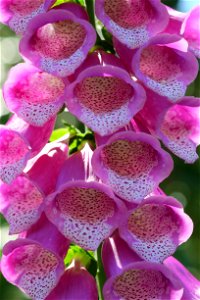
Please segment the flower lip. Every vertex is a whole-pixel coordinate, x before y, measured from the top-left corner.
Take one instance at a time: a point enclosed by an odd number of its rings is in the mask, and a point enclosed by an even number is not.
[[[169,17],[165,6],[157,1],[153,0],[146,1],[144,5],[144,1],[138,1],[141,3],[134,3],[126,2],[122,1],[120,4],[114,1],[97,0],[95,4],[95,8],[97,16],[114,36],[118,39],[124,44],[133,49],[138,47],[145,43],[150,37],[162,31],[166,26],[168,22]],[[118,9],[115,10],[115,5],[120,7],[120,10]],[[114,17],[114,20],[109,14],[109,10]],[[117,14],[121,13],[121,16],[117,18]],[[108,6],[111,4],[111,7]]]
[[[73,83],[66,88],[66,103],[70,111],[74,114],[96,132],[97,132],[101,135],[107,135],[117,130],[127,124],[138,111],[143,107],[145,100],[145,93],[142,87],[131,79],[127,72],[118,66],[106,65],[97,65],[95,66],[90,66],[81,72]],[[121,86],[122,94],[120,98],[116,92],[116,88]],[[107,88],[103,98],[101,89],[104,84]],[[95,102],[91,100],[93,94],[97,94],[96,99],[99,100]],[[87,95],[87,93],[91,93],[91,95]],[[118,100],[117,104],[114,100]],[[91,87],[88,86],[92,83]],[[113,101],[109,100],[113,98]],[[114,90],[112,91],[112,86]]]
[[[178,245],[179,245],[188,240],[192,233],[193,227],[192,220],[184,213],[182,205],[178,201],[171,197],[158,196],[147,197],[135,210],[130,211],[129,216],[124,224],[119,229],[120,235],[137,254],[142,258],[148,261],[159,263],[174,253]]]
[[[23,4],[19,1],[2,0],[0,6],[1,10],[1,14],[0,18],[1,22],[8,25],[13,30],[18,34],[23,34],[26,30],[27,26],[31,19],[32,19],[37,15],[43,13],[45,13],[55,1],[56,0],[38,0],[33,2],[28,0],[29,1],[23,1]]]
[[[34,126],[42,126],[53,117],[63,104],[65,99],[64,94],[65,82],[67,85],[67,80],[63,80],[50,74],[43,72],[39,69],[27,63],[22,63],[17,65],[10,70],[8,78],[5,83],[3,88],[3,92],[6,104],[11,111],[14,112],[21,118],[30,124]]]
[[[12,183],[12,185],[2,184],[0,190],[1,201],[0,210],[6,219],[10,226],[9,233],[12,234],[19,233],[26,230],[39,219],[41,213],[43,209],[43,204],[44,194],[38,185],[33,181],[25,174],[22,174],[15,179]]]
[[[162,34],[153,38],[147,43],[139,49],[136,52],[133,56],[132,63],[132,69],[138,79],[142,81],[145,85],[159,94],[168,97],[171,102],[175,102],[184,96],[187,85],[193,81],[197,75],[198,71],[198,63],[193,54],[187,51],[188,45],[186,41],[179,36],[167,34]]]
[[[58,227],[59,231],[69,239],[75,242],[86,249],[96,249],[102,240],[110,235],[122,220],[126,210],[125,206],[119,199],[115,197],[111,190],[105,185],[95,182],[87,182],[80,180],[73,182],[69,182],[66,184],[61,186],[57,191],[45,199],[46,207],[45,212],[50,221],[54,223]]]
[[[131,295],[135,300],[144,299],[158,298],[161,299],[180,299],[183,293],[183,289],[181,283],[169,269],[165,266],[161,264],[145,262],[136,262],[128,265],[122,269],[121,273],[108,279],[103,289],[103,293],[105,300],[111,299],[116,300],[122,299],[127,297],[127,300]]]
[[[24,292],[28,295],[33,299],[44,299],[49,293],[56,285],[60,277],[64,271],[64,265],[60,257],[55,253],[44,248],[37,242],[35,242],[29,239],[17,239],[17,240],[8,242],[3,249],[3,255],[1,261],[1,270],[4,276],[8,281],[17,286]]]
[[[31,149],[26,139],[18,132],[9,128],[9,124],[8,126],[1,125],[0,127],[1,135],[0,143],[1,161],[1,173],[0,171],[2,181],[3,181],[8,184],[10,184],[15,178],[18,175],[22,172],[31,154]]]
[[[39,15],[32,20],[29,24],[26,33],[21,40],[19,48],[22,55],[29,60],[36,66],[47,72],[51,73],[60,77],[64,77],[69,75],[73,73],[85,59],[90,49],[94,45],[96,38],[96,34],[93,28],[90,23],[84,20],[78,18],[70,12],[65,10],[57,9],[56,10],[52,10],[47,13]],[[78,24],[85,32],[85,37],[83,43],[70,57],[62,59],[52,59],[49,57],[44,57],[37,51],[33,49],[32,42],[33,38],[39,29],[46,25],[61,21],[69,21]],[[48,48],[52,51],[51,45],[49,44]],[[49,34],[48,31],[50,27],[47,27],[47,34]],[[51,26],[51,33],[53,28]]]
[[[148,194],[165,178],[171,173],[173,166],[173,161],[169,154],[162,149],[158,140],[155,138],[145,133],[135,133],[128,131],[117,133],[110,138],[106,144],[99,147],[95,150],[92,159],[92,164],[94,172],[102,181],[111,186],[114,192],[125,200],[138,203]],[[142,166],[136,168],[133,160],[130,165],[127,160],[137,157],[138,162],[138,155],[140,155],[139,161]],[[109,151],[110,146],[111,152],[107,158],[105,149]],[[125,140],[125,143],[130,143],[131,148],[127,150],[128,145],[123,145]],[[141,146],[145,155],[141,156]],[[132,156],[128,150],[134,151]],[[127,153],[121,152],[120,148],[124,150]],[[148,156],[148,163],[144,161]],[[143,171],[136,171],[142,167]],[[114,149],[114,155],[112,159],[112,152]],[[130,169],[126,166],[130,166],[133,170]],[[122,143],[118,144],[118,141],[122,141]],[[150,164],[150,155],[152,159]],[[137,156],[133,156],[135,152]],[[122,163],[125,168],[123,170]],[[109,160],[111,164],[109,167]]]

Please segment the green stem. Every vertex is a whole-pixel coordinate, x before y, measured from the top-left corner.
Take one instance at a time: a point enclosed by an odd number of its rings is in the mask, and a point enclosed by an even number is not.
[[[102,245],[102,243],[98,248],[96,253],[97,259],[97,264],[98,268],[96,277],[97,283],[98,288],[99,300],[104,300],[102,291],[103,287],[104,284],[106,280],[106,276],[104,270],[101,257]]]
[[[94,11],[94,1],[92,0],[85,0],[87,12],[91,23],[96,30],[95,16]]]

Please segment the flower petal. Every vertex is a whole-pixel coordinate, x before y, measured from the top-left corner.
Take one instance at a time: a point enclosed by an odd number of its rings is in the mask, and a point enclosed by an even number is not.
[[[110,189],[106,186],[102,184],[94,182],[74,181],[61,186],[57,191],[46,198],[46,207],[45,212],[50,221],[57,226],[57,227],[63,235],[75,243],[86,249],[95,250],[103,240],[109,236],[120,223],[123,219],[126,209],[122,202],[116,198]]]
[[[1,125],[0,128],[0,155],[1,159],[0,170],[0,176],[2,181],[9,184],[22,172],[31,154],[30,149],[30,147],[27,141],[21,134],[14,130],[13,130],[6,126]]]
[[[155,263],[143,262],[138,262],[127,265],[117,276],[110,277],[104,286],[103,291],[104,299],[106,300],[135,299],[133,300],[150,299],[154,299],[171,300],[175,299],[180,300],[183,292],[180,283],[169,269],[163,265]]]
[[[20,50],[21,54],[32,62],[36,66],[44,71],[60,77],[65,77],[73,73],[85,59],[91,47],[95,44],[96,34],[90,23],[84,20],[78,18],[70,12],[66,10],[54,9],[47,13],[37,16],[30,22],[26,33],[23,37],[20,43]]]
[[[183,208],[178,201],[171,197],[161,196],[149,197],[145,200],[135,209],[131,211],[126,221],[119,229],[120,236],[122,237],[135,252],[145,260],[153,262],[161,262],[176,251],[177,247],[188,239],[192,233],[193,227],[192,220],[183,212]]]
[[[121,42],[126,45],[131,49],[139,47],[149,40],[150,37],[155,35],[163,30],[166,26],[168,22],[168,14],[166,9],[164,5],[159,2],[161,1],[149,0],[145,1],[139,0],[132,0],[128,1],[118,0],[96,0],[96,14],[98,18],[114,36]]]
[[[103,54],[101,62],[92,65],[88,67],[89,63],[89,59],[86,63],[87,67],[81,71],[75,81],[67,87],[66,94],[67,99],[66,103],[69,110],[79,118],[83,122],[94,131],[103,136],[110,134],[116,131],[127,124],[136,113],[143,107],[145,100],[145,94],[143,88],[132,80],[128,73],[123,69],[117,66],[115,61],[118,60],[114,55],[108,54]],[[90,56],[91,61],[95,58]],[[106,59],[110,61],[106,64]],[[115,65],[112,65],[112,59],[113,61]]]
[[[64,271],[64,265],[61,259],[54,253],[42,247],[40,244],[27,239],[17,239],[19,240],[12,241],[6,244],[3,249],[3,255],[1,261],[1,270],[5,278],[11,283],[17,286],[30,297],[34,300],[39,299],[44,299],[56,285],[60,277]]]
[[[198,63],[193,54],[187,51],[187,43],[179,37],[174,35],[163,34],[152,39],[145,45],[135,52],[132,62],[132,67],[136,77],[148,87],[157,93],[168,98],[172,102],[174,103],[184,96],[187,86],[196,78],[198,71]]]
[[[6,219],[10,226],[9,229],[9,233],[12,234],[18,233],[26,230],[39,219],[40,216],[43,209],[43,203],[44,195],[35,183],[29,179],[29,178],[22,174],[13,181],[11,185],[1,184],[0,191],[0,195],[1,201],[0,210]]]
[[[18,0],[10,1],[12,0],[2,0],[1,3],[0,10],[1,8],[1,19],[0,17],[1,22],[8,25],[12,30],[16,32],[16,34],[24,34],[26,31],[28,24],[33,18],[39,14],[44,13],[48,10],[48,8],[56,1],[54,0],[34,0],[36,1],[26,0],[22,1]]]
[[[147,134],[141,133],[135,133],[128,131],[119,133],[112,136],[106,144],[99,147],[95,150],[92,159],[92,164],[94,172],[103,182],[109,185],[117,195],[128,201],[138,203],[146,196],[156,188],[161,181],[169,175],[173,167],[173,162],[169,154],[160,147],[159,141]]]
[[[98,295],[96,283],[94,277],[84,268],[83,267],[79,268],[75,266],[76,267],[71,267],[65,271],[64,275],[61,278],[57,286],[56,287],[50,294],[46,299],[47,300],[81,300],[96,300],[98,299]]]
[[[19,64],[11,69],[7,80],[4,85],[4,96],[7,107],[25,121],[34,126],[42,126],[54,116],[55,116],[64,103],[64,94],[65,84],[62,79],[56,77],[50,74],[43,72],[39,69],[31,65],[23,63],[24,64]]]

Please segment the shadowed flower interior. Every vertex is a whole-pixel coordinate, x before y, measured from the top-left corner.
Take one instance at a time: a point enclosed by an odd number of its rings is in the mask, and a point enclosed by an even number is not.
[[[141,270],[133,269],[125,271],[122,275],[116,277],[113,283],[113,293],[121,299],[134,300],[159,299],[170,299],[168,290],[169,288],[170,282],[161,272],[154,270]]]
[[[129,217],[128,222],[128,229],[131,234],[136,241],[131,244],[134,249],[143,259],[151,261],[158,262],[162,261],[174,252],[178,243],[178,235],[180,223],[180,220],[170,207],[153,204],[146,204],[141,207],[136,209]]]
[[[70,20],[61,21],[47,24],[39,28],[38,29],[31,39],[31,45],[33,49],[39,52],[42,57],[48,57],[53,59],[60,60],[68,58],[76,52],[82,45],[84,41],[86,36],[86,32],[83,26],[77,23]]]
[[[148,0],[147,1],[141,0],[131,0],[127,1],[119,0],[115,1],[111,0],[105,0],[104,2],[104,6],[106,14],[116,23],[120,26],[129,29],[142,26],[147,25],[150,20],[152,20],[154,13],[153,7],[150,4]]]
[[[75,96],[82,105],[87,108],[91,110],[96,114],[110,112],[114,110],[118,109],[129,101],[133,96],[134,92],[133,87],[121,79],[116,77],[108,76],[103,77],[99,76],[95,76],[93,77],[89,77],[85,79],[80,83],[77,84],[74,91]]]
[[[55,198],[55,204],[53,207],[53,213],[50,206],[48,210],[49,214],[48,216],[52,222],[55,222],[61,232],[68,238],[79,245],[87,249],[96,249],[102,240],[107,237],[110,233],[112,229],[112,225],[108,223],[108,219],[114,216],[115,212],[116,206],[112,198],[111,198],[104,192],[94,188],[70,187],[58,194]],[[56,212],[58,215],[59,220],[54,220]]]
[[[39,209],[43,201],[43,196],[36,186],[27,178],[24,176],[18,176],[12,183],[12,185],[1,185],[0,193],[1,199],[1,211],[7,220],[10,226],[10,234],[18,233],[26,230],[39,219],[41,211]]]
[[[29,0],[22,1],[18,0],[11,0],[10,3],[9,8],[12,12],[17,14],[21,16],[25,16],[31,13],[40,7],[44,2],[44,0],[35,0],[34,2]]]

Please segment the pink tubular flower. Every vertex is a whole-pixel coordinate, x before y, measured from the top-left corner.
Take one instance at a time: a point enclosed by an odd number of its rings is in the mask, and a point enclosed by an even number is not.
[[[53,129],[55,122],[55,117],[50,120],[41,128],[32,126],[21,119],[15,115],[7,122],[6,126],[0,125],[0,152],[1,156],[0,169],[0,177],[3,182],[10,184],[17,176],[21,174],[26,165],[27,161],[32,157],[33,157],[44,147],[48,140]]]
[[[133,299],[135,300],[148,299],[177,300],[181,299],[182,294],[183,290],[179,282],[174,275],[168,268],[163,265],[155,263],[145,262],[136,262],[124,267],[121,273],[108,279],[103,289],[104,299],[107,300]]]
[[[157,136],[165,145],[169,149],[176,155],[182,159],[187,163],[194,163],[198,156],[196,152],[196,148],[200,141],[200,99],[193,97],[185,97],[181,98],[177,104],[173,105],[168,102],[166,98],[160,96],[149,90],[146,90],[147,96],[147,100],[143,109],[139,113],[136,118],[136,119],[140,118],[140,121],[149,129],[151,133]]]
[[[98,295],[96,283],[94,278],[85,268],[81,267],[79,262],[77,261],[76,260],[75,264],[67,269],[61,278],[57,286],[56,287],[50,294],[46,299],[47,300],[80,300],[96,300],[98,299]]]
[[[175,35],[163,34],[162,35],[152,38],[149,42],[139,49],[136,52],[133,56],[132,64],[132,68],[137,78],[141,81],[148,87],[157,93],[168,98],[171,102],[175,102],[184,96],[187,86],[196,78],[198,71],[198,63],[194,55],[187,51],[188,45],[186,41]]]
[[[68,10],[54,9],[46,13],[35,17],[29,24],[26,32],[20,43],[20,50],[21,54],[32,62],[36,66],[44,71],[60,77],[65,77],[73,73],[85,59],[90,49],[95,44],[96,35],[94,30],[90,23],[77,17]]]
[[[3,275],[9,282],[18,287],[29,296],[32,300],[44,299],[56,285],[58,283],[59,279],[64,271],[64,265],[60,257],[56,254],[46,249],[38,243],[27,239],[19,239],[14,241],[9,242],[4,246],[3,251],[3,255],[1,261],[1,270]]]
[[[85,249],[94,250],[98,248],[99,244],[113,232],[119,225],[123,218],[126,209],[119,199],[117,199],[109,188],[102,184],[95,182],[86,182],[82,180],[78,180],[69,182],[62,186],[54,193],[48,196],[46,200],[46,205],[45,212],[50,221],[57,226],[57,227],[64,236]]]
[[[31,19],[32,19],[39,14],[44,13],[46,12],[55,1],[56,0],[33,0],[35,1],[27,0],[22,1],[20,0],[2,0],[1,3],[0,7],[1,13],[0,21],[3,23],[8,25],[12,30],[16,32],[16,34],[23,34],[27,31],[27,26]]]
[[[171,270],[172,270],[176,277],[180,280],[182,285],[184,288],[184,292],[182,297],[181,300],[199,300],[200,298],[200,281],[195,278],[178,260],[173,257],[169,257],[164,261],[164,265],[165,265]]]
[[[2,181],[9,184],[10,183],[14,180],[14,178],[22,172],[27,162],[27,161],[30,157],[30,146],[23,136],[21,135],[16,131],[12,130],[9,128],[5,126],[1,125],[0,128],[0,155],[1,159],[0,166],[0,177]]]
[[[34,157],[35,156],[41,151],[48,141],[50,137],[54,127],[56,119],[56,116],[53,117],[48,121],[41,127],[31,125],[15,115],[13,115],[6,124],[6,126],[12,130],[17,131],[23,138],[27,140],[29,144],[31,149],[31,153],[30,158]],[[14,149],[17,153],[18,149],[18,148]]]
[[[174,9],[170,7],[166,6],[167,10],[169,14],[169,21],[167,26],[164,30],[164,32],[172,34],[180,34],[180,32],[182,24],[183,21],[186,16],[186,13],[181,12]]]
[[[180,32],[183,37],[188,41],[189,45],[189,50],[195,54],[199,59],[200,57],[200,30],[199,26],[200,14],[200,5],[199,5],[195,7],[189,12],[188,12],[182,24],[181,30]]]
[[[14,180],[11,185],[1,184],[0,189],[0,196],[1,200],[0,209],[1,213],[3,214],[10,226],[9,231],[10,234],[18,233],[28,229],[30,226],[38,220],[43,209],[43,203],[44,195],[37,185],[27,177],[25,175],[21,175]]]
[[[96,53],[88,57],[89,58],[84,62],[86,67],[82,66],[76,79],[73,83],[66,88],[66,103],[69,110],[79,118],[83,122],[94,131],[103,136],[110,134],[127,124],[136,113],[143,107],[145,100],[145,93],[142,87],[133,81],[127,72],[120,65],[120,61],[113,54],[100,53]]]
[[[64,259],[68,250],[70,243],[70,241],[65,238],[58,230],[56,226],[55,226],[50,222],[49,221],[44,213],[43,212],[39,220],[34,224],[26,231],[20,234],[20,238],[25,238],[39,243],[46,249],[55,253]]]
[[[174,253],[177,247],[188,239],[192,233],[193,227],[192,220],[184,213],[182,205],[178,201],[171,197],[161,196],[153,196],[155,197],[150,197],[145,200],[135,209],[130,212],[128,217],[124,224],[119,229],[120,236],[121,236],[135,252],[145,260],[153,262],[161,262]]]
[[[120,0],[96,0],[96,15],[100,20],[113,35],[115,37],[121,42],[131,49],[139,47],[148,41],[150,37],[154,36],[165,28],[168,22],[168,14],[166,9],[164,5],[158,0],[130,0],[126,1]]]
[[[156,188],[161,181],[168,177],[172,170],[173,166],[173,162],[169,154],[160,147],[158,140],[147,134],[143,133],[134,133],[130,131],[118,133],[112,136],[106,144],[99,147],[95,150],[92,159],[92,164],[94,172],[102,181],[110,186],[116,194],[125,200],[132,202],[139,203],[146,196]]]
[[[11,69],[7,80],[4,85],[4,98],[8,108],[15,113],[21,118],[30,124],[34,126],[42,126],[54,116],[57,115],[56,114],[62,106],[65,98],[64,95],[65,84],[61,78],[58,78],[50,74],[43,72],[39,69],[29,64],[22,63],[24,64],[19,64]]]

